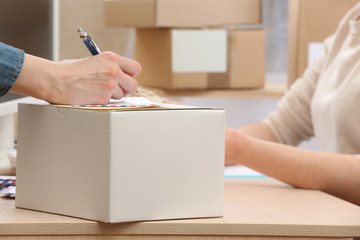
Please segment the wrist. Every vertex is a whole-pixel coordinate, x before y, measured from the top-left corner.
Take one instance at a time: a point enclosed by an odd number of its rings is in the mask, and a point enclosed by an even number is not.
[[[37,98],[44,100],[49,101],[53,95],[52,88],[52,83],[54,80],[56,75],[53,62],[43,59],[27,54],[25,54],[24,63],[21,71],[18,78],[15,83],[11,91],[15,93],[31,96]]]
[[[45,100],[51,103],[57,103],[61,101],[62,97],[62,93],[63,83],[62,79],[64,79],[64,71],[61,70],[61,64],[60,64],[56,62],[49,61],[45,64],[47,64],[47,69],[44,74],[45,74],[46,81],[44,81],[44,89],[47,89],[44,93],[44,100]]]
[[[229,164],[242,164],[244,165],[249,158],[248,156],[251,156],[251,147],[253,139],[253,138],[249,136],[241,131],[233,129],[226,129],[226,163]]]

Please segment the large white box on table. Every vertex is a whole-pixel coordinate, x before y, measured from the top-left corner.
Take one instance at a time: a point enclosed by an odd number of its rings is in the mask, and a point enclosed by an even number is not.
[[[150,109],[119,111],[98,111],[56,107],[48,105],[19,104],[17,182],[16,206],[19,207],[95,220],[103,222],[122,222],[148,220],[189,218],[222,216],[223,209],[224,139],[224,111],[213,109]]]

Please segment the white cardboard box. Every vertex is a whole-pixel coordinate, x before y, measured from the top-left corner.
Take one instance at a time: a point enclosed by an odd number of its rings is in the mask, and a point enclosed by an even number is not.
[[[97,111],[61,108],[45,105],[19,104],[17,181],[16,206],[19,207],[95,220],[103,222],[121,222],[163,219],[172,219],[223,216],[224,136],[224,111],[213,109],[184,109],[109,111]]]

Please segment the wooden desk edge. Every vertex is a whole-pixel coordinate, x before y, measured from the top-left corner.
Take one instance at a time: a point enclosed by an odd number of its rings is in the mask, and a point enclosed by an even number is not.
[[[54,235],[52,234],[61,235],[137,235],[151,235],[155,236],[172,235],[225,236],[253,236],[264,235],[261,233],[267,233],[266,236],[270,236],[313,237],[356,237],[360,236],[359,226],[317,226],[295,225],[271,225],[247,224],[242,226],[237,224],[205,223],[176,223],[176,221],[172,223],[163,223],[159,224],[158,221],[152,222],[124,223],[113,224],[101,223],[89,221],[88,223],[10,223],[0,223],[0,236],[7,235]]]

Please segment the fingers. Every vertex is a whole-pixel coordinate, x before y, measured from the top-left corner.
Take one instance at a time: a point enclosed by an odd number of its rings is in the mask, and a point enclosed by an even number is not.
[[[64,90],[62,94],[63,98],[71,99],[72,103],[76,98],[76,102],[89,103],[91,104],[102,103],[106,101],[110,98],[119,99],[136,91],[138,87],[138,83],[134,78],[141,70],[141,65],[135,61],[120,56],[114,53],[106,52],[98,55],[77,61],[60,62],[59,65],[63,70],[63,78],[61,82]]]
[[[98,55],[100,58],[100,56],[110,60],[111,61],[115,62],[120,67],[123,72],[133,77],[137,76],[141,71],[141,65],[137,62],[133,60],[126,58],[111,52],[105,52],[103,53]]]
[[[120,99],[136,91],[138,87],[138,83],[135,79],[128,75],[124,73],[120,73],[119,77],[116,78],[116,86],[112,95],[112,98],[115,99]]]
[[[133,60],[126,58],[122,57],[120,57],[124,59],[119,63],[120,68],[127,74],[133,77],[137,76],[141,71],[141,65],[137,62]]]
[[[101,73],[99,77],[99,80],[105,84],[105,81],[109,81],[109,86],[110,86],[108,90],[110,90],[113,98],[118,99],[130,94],[136,91],[138,87],[138,83],[134,78],[127,74],[123,72],[121,68],[114,64],[111,66],[106,66]]]
[[[117,100],[120,99],[125,96],[124,90],[118,85],[115,89],[115,90],[112,96],[110,97]]]
[[[118,83],[119,87],[123,89],[123,92],[124,96],[125,96],[132,93],[136,91],[138,87],[138,82],[132,77],[124,73],[122,73],[118,79]]]
[[[111,52],[105,52],[94,57],[102,58],[110,62],[117,67],[111,68],[112,73],[110,73],[110,77],[117,81],[117,85],[114,90],[112,98],[119,99],[136,91],[138,87],[138,82],[133,78],[141,72],[141,65],[137,62],[133,60],[126,58]]]

